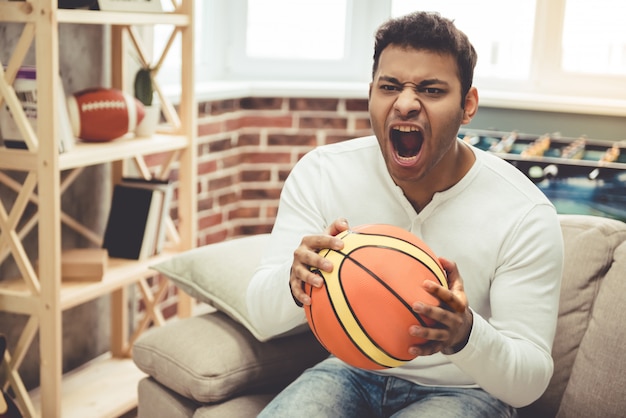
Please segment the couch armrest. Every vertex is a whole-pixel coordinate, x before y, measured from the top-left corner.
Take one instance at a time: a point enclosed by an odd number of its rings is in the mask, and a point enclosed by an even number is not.
[[[626,270],[626,223],[611,219],[586,215],[559,215],[564,239],[565,255],[557,329],[552,352],[555,370],[547,390],[538,401],[520,411],[520,417],[554,416],[563,408],[576,416],[616,416],[606,412],[614,407],[607,397],[626,389],[626,381],[619,373],[626,365],[619,351],[626,343],[626,334],[617,331],[626,320],[621,300],[626,292],[626,282],[623,275]],[[624,409],[624,397],[615,395],[610,401],[621,401]]]

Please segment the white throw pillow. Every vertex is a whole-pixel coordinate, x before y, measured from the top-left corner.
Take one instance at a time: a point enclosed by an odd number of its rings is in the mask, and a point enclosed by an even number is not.
[[[269,234],[259,234],[208,245],[189,250],[151,267],[166,276],[185,292],[200,301],[207,303],[226,314],[243,325],[260,341],[266,341],[250,322],[246,302],[246,293],[249,281],[258,266],[264,247],[268,241]]]

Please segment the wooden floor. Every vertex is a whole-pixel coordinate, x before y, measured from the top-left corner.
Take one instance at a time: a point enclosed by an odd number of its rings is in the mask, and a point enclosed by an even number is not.
[[[131,359],[113,358],[107,353],[76,369],[64,375],[62,389],[62,409],[64,418],[106,417],[127,418],[133,418],[137,415],[124,412],[135,410],[137,403],[137,384],[146,375],[134,365]],[[36,388],[30,392],[35,408],[36,415],[40,417],[40,390]]]

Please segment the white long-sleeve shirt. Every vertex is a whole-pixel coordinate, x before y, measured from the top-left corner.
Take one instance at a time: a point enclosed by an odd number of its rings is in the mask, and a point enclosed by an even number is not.
[[[418,214],[388,173],[375,137],[371,136],[317,148],[304,156],[294,168],[283,188],[277,217],[265,255],[248,288],[247,297],[248,310],[256,325],[267,337],[278,335],[306,322],[304,311],[293,302],[288,283],[293,254],[303,236],[320,233],[337,218],[345,217],[351,226],[369,223],[384,223],[399,226],[418,236],[439,256],[457,263],[474,318],[468,345],[453,355],[436,354],[417,358],[403,366],[380,371],[424,385],[479,387],[515,407],[527,405],[539,397],[547,387],[553,371],[551,349],[556,327],[563,253],[561,232],[554,207],[536,186],[508,162],[475,148],[476,161],[464,178],[448,190],[437,193]]]

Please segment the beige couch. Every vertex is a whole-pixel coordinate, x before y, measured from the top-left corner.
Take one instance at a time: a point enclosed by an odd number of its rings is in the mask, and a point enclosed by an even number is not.
[[[156,268],[172,278],[180,287],[203,301],[210,301],[219,311],[170,323],[162,327],[151,329],[138,340],[133,349],[133,358],[138,367],[150,375],[139,383],[139,418],[180,417],[253,417],[273,395],[303,370],[324,358],[326,354],[306,329],[293,335],[262,342],[255,338],[256,332],[246,318],[246,311],[242,299],[247,280],[254,268],[267,236],[262,235],[238,239],[196,249]],[[565,243],[565,262],[558,329],[553,351],[555,372],[548,389],[537,402],[519,412],[522,417],[626,417],[626,308],[626,223],[604,218],[575,215],[560,215]]]

